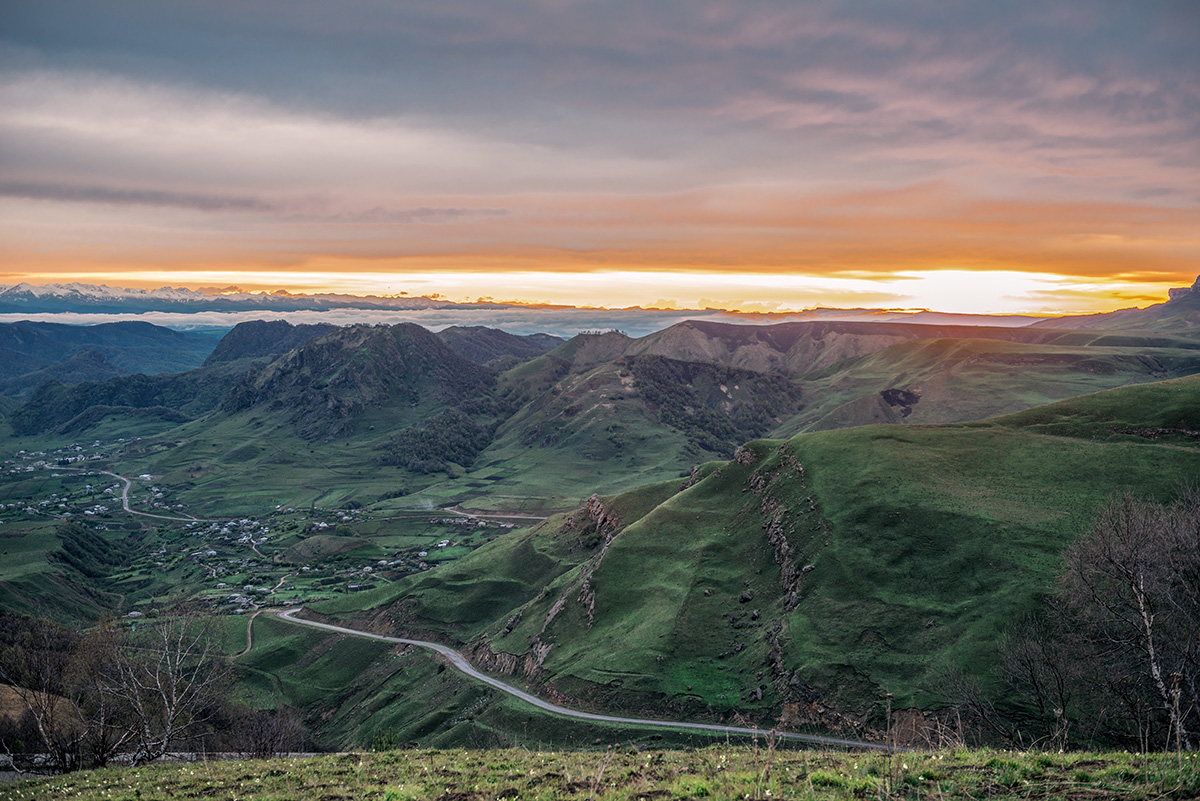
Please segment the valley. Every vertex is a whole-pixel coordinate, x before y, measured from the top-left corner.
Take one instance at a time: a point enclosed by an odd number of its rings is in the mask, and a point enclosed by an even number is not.
[[[179,372],[21,385],[5,400],[6,455],[0,480],[0,605],[77,627],[110,615],[134,628],[182,605],[210,616],[237,675],[238,698],[253,709],[297,709],[314,747],[364,746],[383,737],[432,746],[583,744],[663,736],[635,722],[653,719],[876,743],[887,736],[893,712],[907,720],[904,744],[1020,738],[1030,712],[1000,665],[1002,646],[1052,593],[1065,548],[1087,531],[1108,499],[1125,492],[1169,504],[1200,471],[1200,341],[1189,327],[1097,331],[818,321],[755,326],[688,321],[637,339],[616,332],[581,334],[565,342],[477,328],[430,332],[416,325],[331,327],[244,323],[228,333],[199,366]],[[478,669],[545,701],[597,716],[583,729],[532,710],[393,640],[365,641],[333,629],[304,629],[259,611],[287,609],[311,622],[452,648]],[[1017,721],[1008,735],[989,729],[989,718]]]

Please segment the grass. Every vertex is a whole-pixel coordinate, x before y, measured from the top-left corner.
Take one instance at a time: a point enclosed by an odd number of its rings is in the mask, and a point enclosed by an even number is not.
[[[992,688],[995,642],[1050,586],[1062,546],[1086,527],[1108,494],[1128,488],[1165,500],[1188,477],[1200,476],[1200,451],[1194,439],[1200,377],[1127,388],[984,422],[943,426],[870,426],[754,443],[752,460],[711,466],[684,492],[677,469],[703,457],[653,420],[639,402],[621,395],[622,375],[613,365],[602,364],[568,378],[502,427],[493,446],[470,472],[422,477],[375,465],[376,445],[389,430],[383,417],[347,441],[306,443],[260,411],[196,421],[160,437],[125,443],[112,455],[118,473],[155,475],[154,481],[200,516],[260,515],[276,507],[367,506],[372,520],[311,537],[296,520],[275,526],[262,564],[230,567],[226,583],[274,586],[274,579],[295,569],[293,597],[333,596],[319,611],[502,654],[526,655],[536,641],[552,647],[532,687],[597,709],[771,723],[794,697],[764,666],[776,648],[792,680],[816,693],[823,705],[860,712],[870,728],[886,691],[902,706],[937,707],[939,670],[954,664]],[[390,672],[391,649],[379,644],[346,644],[278,631],[264,617],[255,623],[255,649],[241,660],[248,700],[264,706],[287,702],[303,707],[324,744],[362,744],[384,721],[423,743],[462,745],[483,730],[489,743],[510,744],[514,711],[493,703],[464,723],[474,690],[427,661]],[[1054,354],[1011,345],[933,340],[887,356],[899,371],[889,377],[882,361],[860,364],[856,384],[835,364],[825,378],[847,398],[901,377],[925,384],[918,411],[956,393],[1019,404],[1120,379],[1126,353],[1055,351],[1071,369],[1013,369],[1014,362]],[[416,501],[535,511],[575,507],[593,486],[627,488],[663,476],[671,479],[604,498],[622,530],[595,566],[604,539],[580,508],[463,553],[479,539],[434,553],[432,543],[457,535],[400,511]],[[105,589],[121,596],[122,608],[212,590],[218,580],[183,552],[196,544],[156,530],[147,543],[172,545],[162,565],[140,563],[112,578]],[[349,592],[351,581],[268,560],[290,549],[289,560],[321,559],[330,572],[407,551],[455,561],[363,592]],[[76,603],[69,587],[40,580],[46,564],[35,541],[12,543],[16,559],[1,566],[0,599],[8,608],[34,608],[38,592],[65,607]],[[776,522],[787,537],[802,599],[790,609],[767,531]],[[35,498],[76,489],[46,475],[13,479],[11,497]],[[933,392],[935,367],[955,391]],[[820,728],[838,721],[813,717],[800,722]],[[251,556],[230,546],[217,557]],[[1173,429],[1152,440],[1146,427]],[[1028,379],[1007,387],[1017,371]],[[315,716],[321,702],[332,716]]]
[[[771,723],[784,704],[797,702],[766,671],[775,628],[785,668],[827,707],[864,714],[867,736],[889,691],[899,708],[944,706],[939,677],[951,665],[980,681],[986,692],[1000,692],[993,670],[1002,633],[1051,588],[1062,547],[1085,528],[1110,494],[1129,488],[1164,501],[1188,478],[1200,475],[1200,447],[1184,436],[1159,440],[1112,431],[1139,417],[1148,397],[1176,427],[1200,430],[1196,402],[1200,377],[1078,399],[1023,416],[948,426],[869,426],[752,443],[752,459],[723,465],[682,493],[675,481],[605,500],[624,525],[587,583],[595,598],[589,619],[583,566],[600,552],[601,539],[582,510],[553,517],[538,528],[485,545],[448,567],[400,580],[391,586],[315,607],[326,614],[385,620],[395,629],[523,657],[536,641],[553,646],[532,681],[536,689],[603,710],[635,710],[707,720],[740,717]],[[776,522],[788,540],[800,601],[790,610],[767,532]],[[835,726],[838,719],[811,715],[792,725]]]
[[[874,422],[941,423],[991,417],[1103,390],[1188,375],[1200,371],[1200,354],[1194,341],[1153,341],[1141,346],[1131,341],[1118,346],[1103,344],[1101,337],[1078,343],[1068,338],[1063,343],[1039,345],[983,339],[933,339],[900,342],[861,357],[848,359],[804,376],[809,405],[799,416],[781,427],[779,433],[840,428]],[[905,418],[881,404],[878,393],[894,387],[915,389],[921,397]]]
[[[522,406],[498,428],[494,440],[472,465],[450,467],[449,473],[423,475],[377,464],[380,449],[399,428],[442,410],[437,402],[364,410],[351,437],[308,441],[299,438],[292,425],[259,408],[230,415],[216,412],[179,426],[160,420],[112,416],[70,438],[130,441],[116,469],[129,474],[151,472],[178,490],[201,516],[259,513],[274,504],[340,506],[351,501],[389,511],[460,504],[479,509],[540,514],[568,509],[595,491],[615,494],[674,476],[703,460],[729,456],[704,450],[681,431],[659,422],[658,414],[635,389],[630,371],[614,361],[631,343],[621,336],[583,337],[503,374],[497,392]],[[852,348],[832,335],[829,351],[848,355],[829,364],[802,344],[769,360],[803,386],[803,409],[789,419],[775,420],[772,437],[879,422],[940,423],[1007,413],[1088,392],[1177,376],[1200,370],[1200,350],[1188,339],[1063,334],[1057,342],[1038,345],[987,339],[865,340]],[[685,326],[666,337],[674,337],[674,348],[703,364],[718,358],[737,365],[739,357],[708,338]],[[897,387],[916,390],[922,396],[906,417],[881,399],[880,392]],[[15,447],[37,447],[63,437],[53,435],[12,441]]]
[[[135,769],[113,768],[0,786],[0,799],[108,799],[126,801],[197,797],[250,798],[265,801],[340,801],[359,798],[390,801],[527,799],[531,801],[658,799],[864,799],[1031,799],[1035,798],[1144,799],[1195,797],[1200,791],[1200,755],[1101,753],[1054,754],[965,750],[885,756],[850,753],[777,750],[765,742],[748,746],[714,746],[698,749],[667,751],[614,746],[603,751],[533,750],[414,750],[341,754],[304,758],[163,765]]]

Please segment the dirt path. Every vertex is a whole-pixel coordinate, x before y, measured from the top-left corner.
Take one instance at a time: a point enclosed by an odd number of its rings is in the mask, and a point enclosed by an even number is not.
[[[247,622],[246,635],[247,644],[243,650],[231,658],[237,659],[248,654],[252,648],[253,644],[252,626],[255,618],[260,614],[262,610],[256,609],[249,617]]]
[[[771,731],[755,728],[614,716],[585,712],[551,703],[485,674],[474,668],[463,656],[453,649],[437,643],[373,634],[335,625],[294,618],[299,608],[275,613],[279,619],[299,625],[308,626],[349,635],[425,648],[436,652],[447,659],[453,667],[472,678],[545,711],[566,717],[599,722],[701,731],[761,737],[775,737],[823,745],[890,751],[906,751],[910,749],[869,742],[787,732]]]
[[[459,516],[474,519],[524,520],[542,521],[548,519],[546,516],[539,516],[517,513],[493,513],[480,511],[476,512],[469,512],[456,507],[446,507],[442,510]]]

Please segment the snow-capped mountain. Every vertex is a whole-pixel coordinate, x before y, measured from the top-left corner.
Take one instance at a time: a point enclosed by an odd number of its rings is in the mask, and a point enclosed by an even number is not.
[[[270,294],[236,291],[211,294],[185,288],[165,287],[149,290],[77,283],[35,285],[23,282],[12,286],[0,285],[0,313],[86,312],[217,311],[271,310],[278,311],[325,310],[347,308],[391,309],[404,310],[453,308],[462,304],[421,297],[361,296],[334,294],[293,294],[282,291]],[[469,304],[480,309],[481,304]],[[491,304],[498,309],[501,304]]]

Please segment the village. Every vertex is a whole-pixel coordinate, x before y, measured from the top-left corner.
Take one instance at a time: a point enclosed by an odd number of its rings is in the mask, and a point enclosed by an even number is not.
[[[16,538],[23,528],[40,531],[50,544],[62,538],[63,525],[73,524],[119,542],[126,556],[122,564],[107,575],[90,579],[127,599],[121,614],[135,619],[183,593],[220,614],[243,614],[265,604],[292,606],[368,590],[455,559],[518,524],[508,521],[485,520],[459,513],[431,517],[427,510],[376,519],[363,508],[296,507],[279,504],[259,515],[212,519],[192,515],[175,488],[148,472],[124,478],[103,467],[126,441],[96,442],[43,451],[19,451],[0,465],[0,532]],[[46,557],[52,559],[57,550],[49,548]]]

